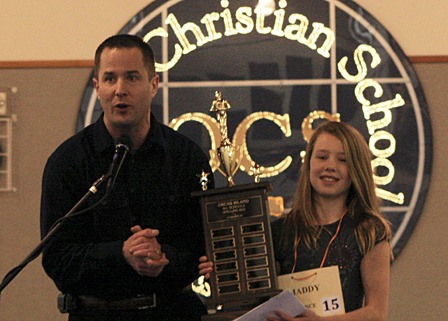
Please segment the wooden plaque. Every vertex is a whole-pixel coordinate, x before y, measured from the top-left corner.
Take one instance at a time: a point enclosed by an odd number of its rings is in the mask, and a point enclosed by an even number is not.
[[[214,262],[214,272],[210,278],[211,296],[203,299],[209,312],[215,312],[214,318],[226,313],[234,314],[239,311],[242,313],[251,309],[278,293],[271,233],[267,193],[271,188],[270,183],[262,182],[261,183],[245,184],[193,193],[192,195],[200,199],[206,244],[206,253],[209,259]]]

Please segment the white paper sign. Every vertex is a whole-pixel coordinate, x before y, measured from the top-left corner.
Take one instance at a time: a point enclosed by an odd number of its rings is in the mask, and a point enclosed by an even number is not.
[[[265,320],[269,316],[275,316],[274,310],[279,310],[287,314],[292,316],[296,316],[302,314],[306,309],[302,303],[296,298],[292,292],[288,290],[285,290],[280,293],[267,301],[234,320],[235,321],[244,321]]]

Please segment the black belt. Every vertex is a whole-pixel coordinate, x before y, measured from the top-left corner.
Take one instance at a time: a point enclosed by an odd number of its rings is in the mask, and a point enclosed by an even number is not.
[[[129,298],[117,300],[107,300],[93,297],[85,296],[79,296],[78,299],[81,308],[93,309],[104,310],[129,310],[144,309],[148,309],[156,307],[156,295],[154,294],[151,296],[140,296]]]
[[[60,309],[62,313],[81,309],[86,310],[138,310],[151,309],[157,307],[156,300],[156,294],[151,295],[140,295],[135,297],[123,299],[119,299],[109,300],[93,297],[87,296],[81,296],[73,297],[69,295],[65,295],[64,302],[67,309]],[[67,302],[72,300],[72,302]]]

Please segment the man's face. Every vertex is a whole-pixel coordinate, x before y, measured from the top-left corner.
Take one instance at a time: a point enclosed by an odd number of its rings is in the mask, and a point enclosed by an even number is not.
[[[105,115],[104,120],[107,127],[111,134],[134,131],[144,131],[149,129],[150,113],[152,101],[158,89],[158,76],[156,75],[150,79],[148,73],[148,69],[144,64],[142,52],[137,48],[105,48],[101,54],[100,67],[98,71],[98,78],[93,78],[94,86],[96,91]]]

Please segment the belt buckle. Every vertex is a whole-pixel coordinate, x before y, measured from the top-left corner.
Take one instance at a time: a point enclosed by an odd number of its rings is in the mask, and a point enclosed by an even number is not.
[[[156,295],[154,292],[152,295],[153,298],[152,303],[151,305],[147,305],[136,308],[139,310],[151,309],[156,307],[157,306],[156,301]],[[146,295],[144,295],[137,295],[137,297],[142,297]]]

